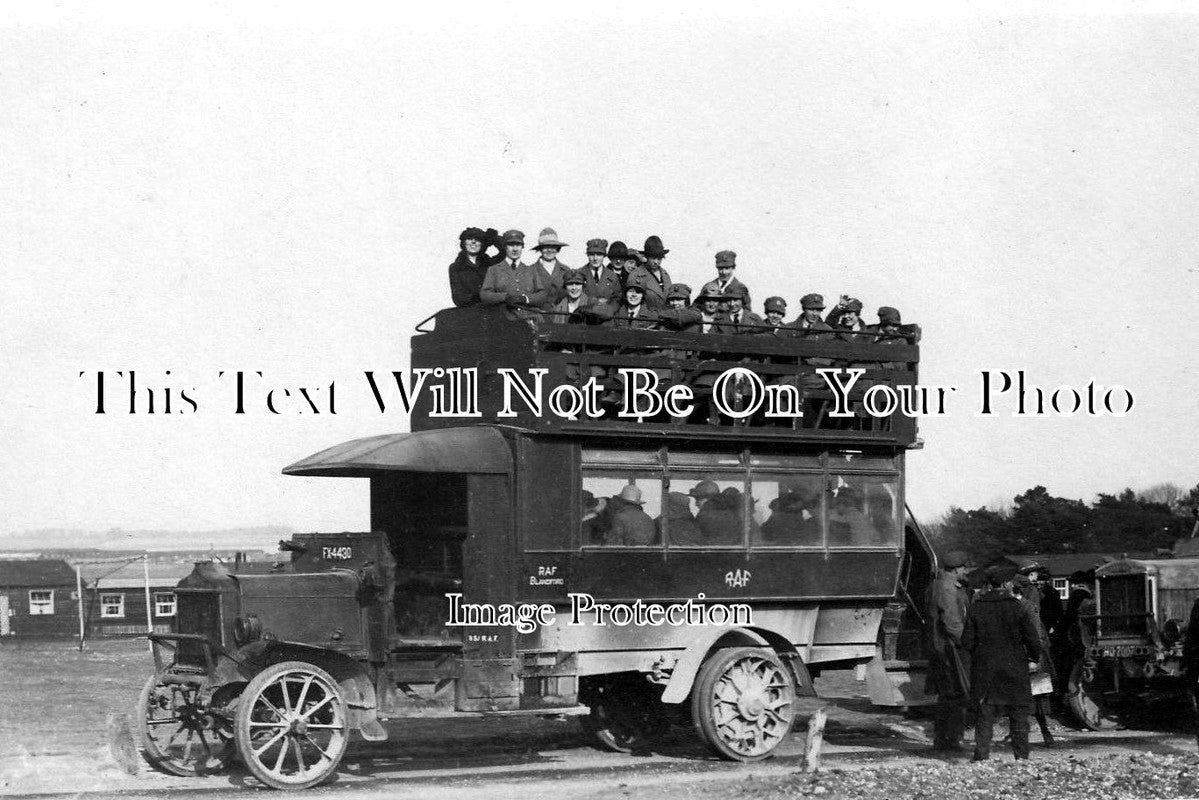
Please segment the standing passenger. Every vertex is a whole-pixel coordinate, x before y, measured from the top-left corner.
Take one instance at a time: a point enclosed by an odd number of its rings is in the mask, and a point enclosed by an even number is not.
[[[486,232],[476,227],[470,227],[460,232],[460,251],[448,270],[452,301],[456,307],[466,307],[480,304],[480,290],[489,267],[502,259],[502,255],[488,257],[483,250],[487,244],[498,246],[498,234],[493,228]]]
[[[561,248],[568,246],[565,242],[560,242],[554,228],[542,228],[538,238],[538,244],[531,248],[539,252],[539,260],[535,263],[544,271],[550,286],[549,302],[555,302],[564,295],[564,280],[566,272],[572,268],[559,261],[557,257]]]
[[[995,717],[1001,713],[1008,718],[1014,755],[1017,760],[1029,758],[1029,712],[1032,701],[1030,682],[1030,662],[1035,665],[1039,657],[1039,643],[1032,618],[1012,594],[1011,586],[1014,570],[1000,566],[989,568],[986,578],[989,589],[978,597],[968,611],[962,637],[962,646],[971,656],[971,698],[978,706],[973,761],[989,759]]]
[[[623,289],[619,273],[614,269],[604,265],[604,255],[610,252],[606,241],[602,239],[592,239],[587,242],[588,265],[583,271],[585,276],[584,293],[597,304],[614,303],[618,302]],[[623,244],[618,242],[621,246],[623,251]]]
[[[718,277],[701,287],[701,292],[709,291],[727,298],[740,297],[745,310],[751,310],[751,300],[748,288],[733,275],[736,265],[736,252],[729,250],[718,252],[715,256],[715,263]],[[727,312],[728,308],[722,305],[721,310]]]
[[[969,691],[966,667],[961,650],[961,641],[970,594],[962,584],[968,570],[966,553],[952,550],[941,559],[940,570],[926,592],[926,648],[928,656],[927,692],[939,696],[934,726],[934,750],[944,752],[959,750],[965,726],[966,703]]]
[[[503,236],[505,259],[489,268],[480,291],[481,302],[485,305],[506,304],[510,307],[539,307],[546,303],[549,295],[549,284],[544,272],[539,266],[523,264],[520,259],[523,251],[524,235],[520,230],[509,230]]]
[[[660,238],[656,236],[651,236],[646,239],[643,254],[647,263],[638,267],[629,275],[628,282],[640,277],[644,280],[646,305],[650,308],[656,310],[667,306],[666,299],[672,284],[669,274],[662,267],[662,262],[669,250],[664,248]]]

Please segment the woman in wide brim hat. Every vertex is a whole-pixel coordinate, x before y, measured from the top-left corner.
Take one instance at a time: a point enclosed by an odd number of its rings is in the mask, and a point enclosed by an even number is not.
[[[544,228],[540,233],[538,239],[538,243],[530,249],[541,251],[544,248],[549,247],[561,249],[570,245],[566,243],[559,241],[558,236],[555,230],[551,228]]]

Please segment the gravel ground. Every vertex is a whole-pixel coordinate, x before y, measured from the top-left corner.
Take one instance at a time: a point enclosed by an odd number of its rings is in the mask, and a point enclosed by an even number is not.
[[[813,774],[797,773],[783,778],[749,779],[742,782],[734,795],[726,791],[696,793],[702,797],[751,797],[759,799],[817,797],[827,800],[938,800],[942,798],[991,798],[1009,796],[1027,800],[1050,798],[1057,800],[1127,800],[1133,798],[1199,798],[1199,755],[1182,756],[1134,753],[1099,757],[1068,757],[1014,762],[1009,755],[980,763],[963,760],[937,765],[923,764],[821,772]]]

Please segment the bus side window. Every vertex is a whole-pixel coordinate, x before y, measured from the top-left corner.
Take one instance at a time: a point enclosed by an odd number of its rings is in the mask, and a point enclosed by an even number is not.
[[[758,502],[755,508],[755,519],[759,524],[751,528],[754,545],[778,547],[823,547],[823,499],[825,480],[822,474],[800,475],[772,475],[754,474],[753,479],[753,493]]]
[[[671,547],[716,547],[743,546],[746,509],[749,499],[744,495],[745,479],[743,474],[717,473],[698,474],[689,473],[672,473],[668,498],[668,513],[665,526],[668,532]]]
[[[833,475],[833,487],[828,500],[828,546],[893,547],[898,543],[899,529],[899,514],[897,481],[893,476],[847,475]]]
[[[662,493],[661,476],[655,473],[626,470],[584,470],[582,480],[582,498],[581,539],[583,546],[660,547],[663,541],[654,522],[662,514]]]

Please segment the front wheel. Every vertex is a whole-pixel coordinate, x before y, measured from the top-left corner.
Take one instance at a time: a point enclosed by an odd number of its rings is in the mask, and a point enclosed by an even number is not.
[[[691,707],[694,724],[701,737],[719,755],[727,759],[747,762],[765,759],[787,738],[794,720],[795,686],[792,676],[773,651],[763,648],[742,647],[718,650],[703,663],[692,691]]]
[[[314,786],[328,779],[335,771],[347,747],[349,736],[347,707],[339,685],[326,671],[306,662],[290,661],[272,665],[254,677],[240,696],[235,722],[237,748],[242,761],[254,776],[271,788],[296,790]]]
[[[205,679],[165,674],[151,676],[139,695],[136,717],[139,736],[146,759],[155,767],[171,774],[188,777],[210,774],[222,770],[235,755],[233,728],[228,715],[214,712],[209,698]]]

